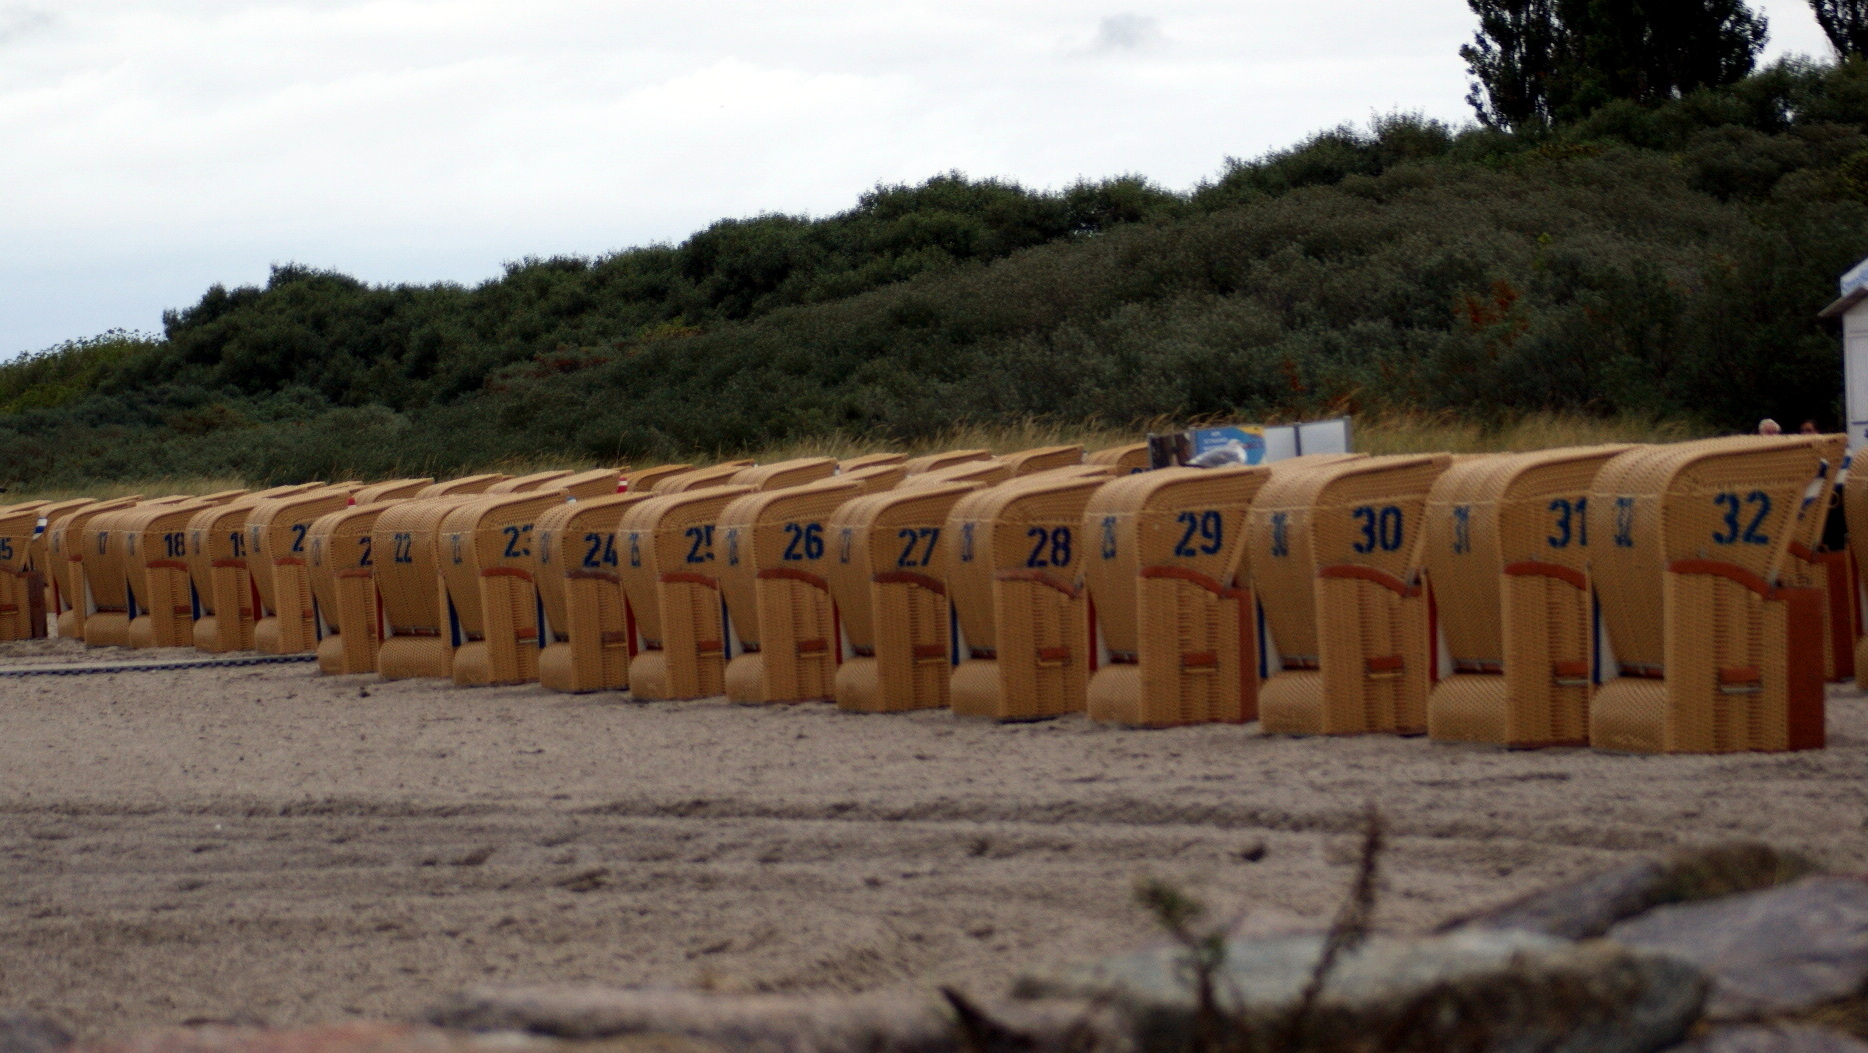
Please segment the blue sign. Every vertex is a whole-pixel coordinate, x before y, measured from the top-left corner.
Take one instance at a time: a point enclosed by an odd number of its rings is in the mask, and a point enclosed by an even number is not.
[[[1839,296],[1846,297],[1856,290],[1868,285],[1868,258],[1857,264],[1842,276],[1839,282]]]
[[[1213,450],[1236,444],[1244,448],[1246,464],[1255,465],[1262,463],[1265,457],[1265,442],[1262,429],[1255,427],[1226,426],[1211,428],[1193,429],[1188,433],[1192,442],[1192,458]]]

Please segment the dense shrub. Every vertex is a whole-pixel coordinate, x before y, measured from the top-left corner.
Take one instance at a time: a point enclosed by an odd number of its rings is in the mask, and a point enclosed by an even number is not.
[[[1292,415],[1364,409],[1448,411],[1482,421],[1537,411],[1668,415],[1735,429],[1763,415],[1837,423],[1840,350],[1813,315],[1833,294],[1835,275],[1868,252],[1868,67],[1780,63],[1730,87],[1655,106],[1612,104],[1559,131],[1458,130],[1405,114],[1328,132],[1253,161],[1232,161],[1216,180],[1176,196],[1129,177],[1047,193],[949,174],[915,187],[879,187],[848,212],[822,219],[764,216],[718,223],[676,246],[651,246],[597,259],[525,259],[482,286],[370,287],[341,275],[282,266],[263,288],[215,289],[169,317],[161,340],[114,334],[0,366],[0,476],[62,482],[160,473],[241,474],[260,479],[455,471],[512,455],[567,454],[603,459],[714,453],[839,431],[927,437],[959,424],[1050,417],[1126,423],[1163,415]]]

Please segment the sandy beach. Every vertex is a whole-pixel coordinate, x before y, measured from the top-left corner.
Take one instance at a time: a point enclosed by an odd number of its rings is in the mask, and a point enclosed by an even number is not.
[[[1518,752],[1388,737],[1265,739],[1254,725],[1139,731],[1098,726],[1082,718],[999,726],[936,712],[889,716],[847,715],[824,703],[752,709],[717,700],[643,704],[618,694],[565,696],[530,687],[461,689],[437,682],[320,676],[312,663],[0,679],[0,987],[7,1007],[49,1014],[91,1038],[196,1019],[249,1019],[275,1024],[412,1016],[465,983],[566,981],[751,990],[860,990],[941,983],[989,993],[1037,959],[1104,954],[1152,938],[1131,891],[1143,875],[1176,880],[1252,929],[1327,920],[1350,877],[1364,807],[1375,801],[1389,826],[1379,924],[1416,930],[1555,881],[1678,845],[1749,837],[1808,852],[1843,871],[1868,865],[1868,708],[1854,688],[1831,687],[1826,751],[1781,755],[1634,758],[1576,749]],[[130,652],[43,641],[0,646],[0,666],[201,658],[195,651]]]

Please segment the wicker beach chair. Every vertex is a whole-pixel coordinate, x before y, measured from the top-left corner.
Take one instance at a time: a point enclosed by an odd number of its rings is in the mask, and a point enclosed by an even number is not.
[[[48,550],[59,592],[59,604],[54,612],[58,634],[65,638],[86,639],[86,619],[95,609],[95,600],[85,567],[84,556],[89,538],[88,530],[92,521],[99,516],[134,506],[142,500],[139,495],[96,502],[68,513],[49,523],[46,534]]]
[[[616,534],[626,510],[653,496],[649,491],[630,491],[558,505],[539,514],[536,531],[534,580],[545,612],[546,645],[539,658],[539,681],[544,687],[565,693],[625,689],[629,686],[630,618],[620,579],[621,551]]]
[[[132,599],[128,572],[127,519],[145,506],[171,504],[192,500],[180,494],[129,503],[90,517],[84,526],[77,554],[81,562],[81,574],[86,590],[86,615],[83,621],[83,634],[87,647],[128,646]]]
[[[231,491],[126,513],[118,528],[124,547],[124,565],[127,587],[127,643],[137,648],[194,646],[194,621],[201,609],[193,585],[189,553],[191,521],[203,510],[225,506],[245,499],[245,491]]]
[[[1045,472],[961,497],[949,515],[943,545],[944,575],[958,623],[961,661],[954,667],[949,702],[956,714],[1003,720],[1037,719],[1083,710],[1094,655],[1081,576],[1091,538],[1082,538],[1084,508],[1095,490],[1110,480],[1105,472]]]
[[[488,496],[535,492],[550,488],[556,488],[560,481],[567,479],[573,474],[569,469],[553,469],[500,480],[488,486],[484,492]]]
[[[726,697],[742,704],[832,699],[838,654],[834,605],[824,571],[831,552],[827,523],[837,508],[866,491],[861,482],[840,475],[802,486],[744,495],[723,508],[718,524],[725,549],[717,575],[736,647],[725,673]]]
[[[321,483],[305,483],[267,489],[197,511],[187,524],[187,559],[195,606],[193,645],[210,653],[252,649],[257,599],[249,568],[246,522],[249,512],[261,501],[308,492],[325,486]]]
[[[378,553],[373,539],[377,521],[385,510],[412,499],[415,488],[399,488],[405,496],[366,504],[361,503],[326,514],[314,522],[309,533],[310,555],[308,569],[318,620],[318,657],[320,668],[326,674],[359,674],[377,671],[382,634],[382,611],[376,579]]]
[[[831,477],[837,470],[837,463],[833,458],[813,457],[756,465],[742,469],[731,477],[731,484],[749,486],[756,490],[765,491],[807,484]]]
[[[442,583],[460,636],[451,663],[452,680],[460,687],[523,683],[537,680],[541,632],[540,602],[532,577],[535,522],[547,511],[566,502],[567,493],[554,487],[500,494],[488,493],[452,508],[440,523],[437,541]]]
[[[0,642],[25,639],[44,634],[43,591],[37,578],[31,574],[31,546],[46,502],[28,502],[0,507]],[[35,630],[35,616],[39,627]]]
[[[662,481],[696,470],[691,464],[666,464],[643,469],[633,470],[624,473],[619,486],[623,491],[633,493],[650,493]]]
[[[840,474],[878,466],[900,466],[906,474],[907,454],[883,452],[856,456],[838,461],[838,470]]]
[[[1132,474],[1150,470],[1151,460],[1149,445],[1146,441],[1108,448],[1087,455],[1086,463],[1110,465],[1117,468],[1120,474]]]
[[[1260,727],[1264,733],[1335,734],[1378,732],[1412,734],[1426,731],[1426,702],[1434,668],[1428,603],[1416,569],[1427,490],[1451,462],[1445,454],[1350,458],[1276,472],[1258,494],[1247,517],[1247,545],[1244,552],[1277,660],[1259,694]]]
[[[1805,491],[1818,470],[1826,440],[1819,436],[1746,437],[1631,449],[1603,465],[1589,496],[1593,575],[1608,641],[1621,675],[1598,688],[1590,709],[1590,742],[1600,748],[1637,752],[1717,752],[1814,748],[1823,745],[1820,597],[1815,590],[1776,585]]]
[[[1053,469],[1084,464],[1084,450],[1081,444],[1067,444],[1034,448],[1009,454],[1002,459],[1012,466],[1014,478],[1022,477]]]
[[[982,484],[973,481],[917,485],[920,475],[911,475],[895,489],[856,498],[840,506],[828,519],[828,541],[833,547],[824,572],[835,600],[841,633],[842,661],[836,672],[835,697],[840,709],[858,712],[892,712],[945,707],[948,703],[952,627],[946,585],[941,576],[940,539],[949,512],[958,500]]]
[[[352,495],[352,504],[365,505],[383,502],[410,499],[434,484],[433,478],[405,478],[381,481],[361,486]]]
[[[461,640],[458,621],[442,583],[438,538],[443,521],[453,509],[486,495],[478,489],[439,497],[417,498],[391,505],[379,514],[371,530],[371,547],[377,590],[382,611],[377,673],[385,679],[452,677],[454,653]]]
[[[418,490],[414,496],[418,498],[433,498],[471,495],[486,492],[491,486],[511,478],[507,475],[496,473],[484,473],[433,483]]]
[[[677,473],[672,473],[653,483],[650,491],[657,494],[683,493],[713,487],[731,485],[734,477],[742,470],[754,466],[750,460],[734,460],[702,468],[690,469]],[[631,489],[639,489],[632,484]]]
[[[900,463],[883,463],[848,469],[840,469],[834,479],[857,482],[861,487],[863,493],[876,493],[896,488],[908,479],[905,466]]]
[[[347,507],[354,487],[334,486],[258,501],[248,513],[246,526],[252,578],[259,596],[252,641],[256,649],[275,654],[314,652],[317,644],[315,617],[307,572],[308,538],[311,523],[325,514]]]
[[[96,503],[93,499],[81,498],[44,503],[39,507],[33,535],[25,545],[27,554],[25,575],[33,592],[27,599],[29,637],[46,635],[50,630],[50,622],[61,610],[61,573],[66,560],[54,557],[50,546],[51,526],[64,517]]]
[[[988,458],[957,463],[914,474],[910,474],[898,485],[904,489],[938,487],[955,483],[975,483],[986,486],[996,485],[1012,478],[1013,470],[1009,463],[995,458]]]
[[[722,694],[730,642],[716,574],[722,553],[717,527],[718,515],[732,500],[752,490],[721,481],[698,488],[657,493],[626,511],[618,527],[619,571],[635,626],[635,649],[629,669],[630,692],[638,700],[689,699]]]
[[[1139,726],[1166,726],[1211,722],[1246,722],[1257,718],[1256,605],[1249,588],[1230,585],[1223,579],[1243,536],[1246,511],[1271,472],[1265,467],[1179,468],[1137,472],[1117,478],[1095,492],[1087,503],[1080,535],[1088,549],[1083,566],[1105,663],[1089,677],[1088,713],[1095,720]]]
[[[995,457],[989,449],[960,449],[923,455],[907,459],[904,464],[909,474],[914,475],[973,461],[991,460]]]
[[[543,488],[563,492],[569,500],[582,501],[612,495],[621,491],[628,472],[626,468],[600,468],[574,473]]]
[[[1436,739],[1486,742],[1519,747],[1587,744],[1595,627],[1589,560],[1589,490],[1598,469],[1627,445],[1556,449],[1459,461],[1442,474],[1427,497],[1425,564],[1451,666],[1433,687],[1428,706],[1429,734]]]
[[[82,546],[86,578],[91,594],[90,615],[87,619],[87,646],[129,646],[128,624],[135,607],[130,570],[131,556],[139,534],[133,527],[139,517],[158,507],[197,502],[198,498],[188,495],[168,495],[132,503],[121,509],[95,517],[87,525]]]
[[[1852,466],[1845,477],[1842,498],[1848,530],[1850,564],[1848,571],[1852,585],[1846,605],[1855,615],[1857,634],[1852,642],[1854,675],[1857,686],[1868,691],[1868,635],[1862,632],[1865,627],[1862,616],[1864,571],[1868,571],[1868,459],[1858,468]]]
[[[1837,499],[1834,485],[1847,453],[1847,435],[1823,435],[1821,467],[1802,498],[1781,572],[1781,583],[1792,587],[1816,589],[1821,598],[1822,656],[1825,681],[1848,679],[1854,677],[1854,641],[1858,614],[1847,551],[1827,551],[1821,543],[1828,516]]]

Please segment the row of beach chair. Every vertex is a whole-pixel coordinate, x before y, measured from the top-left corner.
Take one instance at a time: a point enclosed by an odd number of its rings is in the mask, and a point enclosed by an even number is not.
[[[1080,713],[1136,727],[1257,721],[1266,734],[1393,733],[1521,747],[1584,745],[1638,753],[1791,750],[1823,745],[1824,682],[1865,671],[1856,554],[1822,550],[1823,526],[1838,492],[1860,541],[1868,541],[1868,472],[1838,488],[1843,436],[1780,436],[1478,455],[1314,455],[1257,466],[1148,469],[1145,443],[1096,452],[1058,445],[998,457],[985,450],[689,466],[302,485],[194,496],[0,506],[0,640],[56,633],[94,645],[315,654],[324,673],[443,678],[464,686],[537,682],[557,692],[628,691],[639,701],[723,696],[752,705],[826,699],[860,713],[936,708],[1009,722]]]

